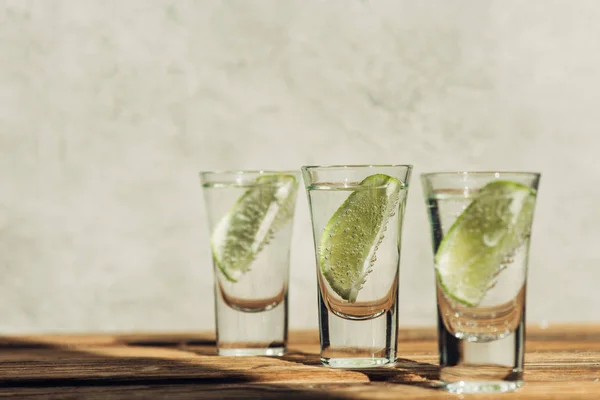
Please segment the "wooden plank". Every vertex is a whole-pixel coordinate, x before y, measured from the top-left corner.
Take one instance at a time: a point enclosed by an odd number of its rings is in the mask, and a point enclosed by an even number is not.
[[[210,332],[202,332],[200,333],[133,333],[95,334],[81,334],[15,335],[7,335],[0,337],[0,348],[9,347],[22,347],[67,346],[71,347],[80,345],[89,346],[115,345],[122,344],[160,347],[186,345],[215,347],[215,334]],[[527,340],[582,341],[600,341],[600,324],[553,324],[544,326],[534,325],[527,325]],[[431,327],[413,327],[399,329],[399,343],[417,341],[428,342],[436,340],[436,329]],[[290,344],[319,344],[318,332],[314,330],[296,330],[290,332]]]
[[[0,351],[0,385],[9,386],[32,384],[65,384],[71,381],[86,385],[95,381],[128,382],[146,382],[155,383],[161,381],[196,382],[283,382],[292,384],[306,382],[312,383],[333,382],[368,382],[368,378],[362,374],[357,372],[329,369],[268,357],[224,357],[199,355],[192,351],[185,349],[138,346],[103,346],[79,346],[71,348],[12,348],[8,351]]]
[[[112,398],[130,398],[135,393],[142,397],[165,398],[272,398],[382,399],[395,398],[438,399],[457,398],[438,389],[438,359],[435,329],[429,328],[400,329],[399,352],[400,359],[395,367],[360,371],[335,370],[322,367],[319,358],[318,334],[314,331],[291,332],[290,337],[290,353],[282,358],[258,357],[217,357],[212,333],[182,334],[44,335],[8,336],[0,338],[0,397],[44,395],[48,398],[64,398],[65,390],[73,390],[74,398],[105,398],[109,392]],[[495,398],[527,399],[600,398],[600,325],[529,326],[527,334],[525,377],[527,385],[516,393]]]
[[[490,395],[479,395],[459,396],[447,393],[439,389],[416,386],[374,382],[375,383],[346,385],[337,384],[307,385],[241,384],[203,384],[191,383],[187,384],[131,385],[103,386],[104,385],[0,388],[0,398],[42,398],[50,400],[55,399],[129,399],[133,398],[174,399],[284,399],[288,400],[305,399],[331,400],[354,399],[376,400],[399,399],[438,400],[458,399],[479,400],[492,399],[505,400],[511,399],[524,400],[562,400],[567,399],[598,400],[598,383],[574,382],[532,383],[527,384],[519,391],[507,394]]]

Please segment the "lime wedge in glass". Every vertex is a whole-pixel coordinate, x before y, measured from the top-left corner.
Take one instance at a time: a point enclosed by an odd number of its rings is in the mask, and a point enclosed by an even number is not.
[[[355,302],[359,291],[372,267],[375,260],[375,254],[383,237],[386,224],[397,208],[400,190],[404,186],[398,179],[382,174],[375,174],[364,179],[337,210],[328,222],[325,228],[320,242],[319,255],[321,272],[331,287],[341,298],[350,302]]]
[[[501,270],[504,259],[518,248],[530,234],[536,195],[535,190],[521,184],[509,181],[495,181],[483,187],[472,202],[457,218],[441,242],[435,255],[436,273],[440,286],[445,294],[456,301],[470,307],[476,306],[481,302],[489,288],[494,284],[496,276]]]
[[[243,274],[249,270],[252,262],[262,249],[266,246],[277,230],[292,218],[294,210],[297,187],[296,178],[292,175],[265,175],[258,177],[253,185],[240,197],[229,211],[217,224],[211,237],[211,244],[213,256],[216,264],[222,273],[229,281],[237,282]]]

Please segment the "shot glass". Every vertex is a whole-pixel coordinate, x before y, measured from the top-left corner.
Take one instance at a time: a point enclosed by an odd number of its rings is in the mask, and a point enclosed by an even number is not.
[[[201,172],[200,176],[203,189],[210,232],[210,244],[213,260],[216,326],[218,354],[230,356],[256,355],[279,356],[284,354],[286,350],[288,327],[288,282],[292,226],[297,195],[299,171],[232,171],[228,172]]]
[[[517,172],[459,172],[422,174],[421,178],[429,216],[433,247],[436,285],[438,325],[438,341],[440,357],[440,379],[448,391],[459,393],[483,393],[512,391],[522,386],[525,337],[525,306],[528,256],[532,225],[540,174]]]
[[[321,360],[324,365],[340,368],[366,368],[393,364],[396,360],[397,334],[397,303],[402,224],[411,170],[411,165],[368,165],[362,166],[307,166],[302,168],[311,214],[317,271]]]

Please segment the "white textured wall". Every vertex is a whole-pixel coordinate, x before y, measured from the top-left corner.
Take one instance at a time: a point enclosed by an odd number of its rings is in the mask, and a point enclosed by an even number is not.
[[[241,0],[237,1],[115,0],[6,0],[0,2],[0,332],[118,330],[213,329],[212,278],[203,204],[197,173],[200,169],[295,168],[305,164],[367,163],[413,163],[416,167],[408,205],[401,273],[401,324],[434,324],[433,282],[429,238],[418,174],[425,171],[459,169],[533,170],[543,172],[532,250],[528,312],[529,321],[597,321],[600,302],[600,231],[600,136],[600,2],[592,0],[392,1]],[[316,284],[306,197],[301,193],[296,219],[291,280],[291,327],[316,327]]]

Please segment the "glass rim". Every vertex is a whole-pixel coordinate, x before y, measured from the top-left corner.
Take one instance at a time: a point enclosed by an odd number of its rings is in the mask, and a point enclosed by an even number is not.
[[[514,171],[494,170],[490,170],[488,171],[455,171],[433,172],[429,172],[419,174],[423,178],[427,178],[437,176],[447,176],[470,175],[480,176],[491,175],[506,175],[529,176],[541,176],[540,172]]]
[[[345,165],[342,164],[338,165],[312,165],[302,166],[301,169],[306,171],[310,170],[321,169],[334,169],[357,168],[355,169],[362,168],[393,168],[402,167],[412,169],[414,165],[410,164],[351,164]]]
[[[199,171],[199,175],[202,176],[228,175],[239,175],[272,174],[283,174],[281,173],[290,174],[299,174],[300,170],[277,170],[269,169],[261,170],[255,169],[257,170],[205,170]]]

